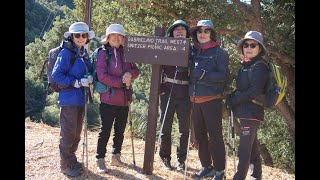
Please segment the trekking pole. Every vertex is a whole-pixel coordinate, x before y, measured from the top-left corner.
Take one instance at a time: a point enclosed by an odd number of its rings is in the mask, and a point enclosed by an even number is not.
[[[226,160],[225,167],[227,167],[228,157],[229,148],[230,142],[230,134],[231,118],[231,114],[230,110],[231,110],[230,108],[232,107],[227,107],[228,115],[229,115],[227,129],[227,139],[226,154]],[[225,174],[227,174],[227,171],[226,172]],[[227,168],[225,169],[227,170]]]
[[[192,118],[194,107],[195,99],[196,85],[194,85],[193,98],[192,107],[190,113],[190,117],[189,115],[190,119],[189,132],[188,140],[187,151],[185,165],[184,176],[184,180],[186,180],[186,175],[188,162],[189,148],[191,137],[191,124]]]
[[[157,151],[158,146],[159,148],[161,144],[161,137],[162,131],[164,124],[168,108],[170,101],[173,88],[174,84],[175,83],[172,83],[170,91],[168,100],[165,111],[164,116],[162,120],[162,122],[158,138],[157,145],[155,148],[155,155]],[[173,81],[175,81],[178,70],[178,68],[176,65],[176,69]]]
[[[88,89],[89,88],[85,87],[85,91],[84,95],[85,99],[85,108],[84,121],[85,119],[84,126],[84,130],[83,145],[82,162],[84,165],[85,163],[85,169],[84,167],[85,171],[86,179],[90,178],[88,176],[88,151],[87,144],[88,140],[87,135],[87,111]],[[86,154],[86,161],[84,164],[84,157],[85,159],[84,155]]]
[[[231,123],[232,135],[232,146],[233,154],[234,168],[234,175],[236,172],[236,168],[235,153],[235,147],[234,142],[235,144],[234,140],[235,142],[235,136],[234,125],[233,112],[230,108]]]
[[[132,122],[133,120],[131,116],[131,103],[132,102],[128,101],[128,119],[130,124],[131,136],[132,153],[133,158],[133,162],[134,166],[136,166],[135,157],[134,146],[134,142],[133,137],[134,139],[133,135],[134,137],[133,128],[133,122]],[[129,90],[130,87],[126,87],[125,94],[126,92],[126,97],[128,97],[127,90]]]

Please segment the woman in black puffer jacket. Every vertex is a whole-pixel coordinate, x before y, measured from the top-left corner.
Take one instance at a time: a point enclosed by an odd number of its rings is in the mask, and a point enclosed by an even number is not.
[[[240,140],[238,152],[239,160],[236,174],[234,175],[233,180],[245,180],[249,168],[249,164],[252,168],[252,173],[251,175],[253,179],[262,180],[262,172],[260,152],[257,136],[257,131],[260,125],[260,123],[264,118],[264,108],[251,100],[264,93],[264,90],[267,83],[268,73],[268,68],[265,63],[260,63],[253,65],[255,63],[259,61],[266,61],[263,57],[266,53],[266,49],[263,43],[263,37],[260,32],[254,31],[248,31],[244,38],[239,41],[237,45],[238,51],[243,57],[241,62],[242,66],[238,73],[236,80],[236,90],[231,95],[227,96],[226,102],[229,108],[231,108],[234,114],[240,121]],[[249,71],[251,73],[250,80],[248,75]]]

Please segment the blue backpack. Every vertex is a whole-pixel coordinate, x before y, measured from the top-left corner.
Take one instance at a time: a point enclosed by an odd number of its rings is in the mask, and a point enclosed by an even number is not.
[[[94,92],[98,92],[100,94],[105,92],[109,90],[110,87],[107,85],[99,81],[97,75],[96,69],[97,55],[100,50],[102,50],[106,51],[107,55],[106,57],[106,61],[108,66],[108,72],[109,70],[109,64],[111,57],[112,53],[103,45],[102,46],[96,49],[95,50],[92,54],[91,59],[92,59],[93,75],[92,73],[93,79],[93,90]]]
[[[277,105],[279,104],[281,100],[285,97],[287,86],[287,79],[282,71],[280,67],[271,62],[262,60],[264,61],[258,61],[251,65],[249,69],[248,70],[248,78],[250,82],[252,78],[251,70],[255,67],[255,65],[260,63],[265,64],[268,68],[269,69],[268,76],[268,80],[267,84],[265,88],[265,94],[257,97],[251,101],[259,105],[263,106],[268,109],[271,110]]]

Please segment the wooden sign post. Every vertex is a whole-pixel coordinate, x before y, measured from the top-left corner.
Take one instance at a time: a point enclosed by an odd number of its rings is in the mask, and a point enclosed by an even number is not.
[[[141,63],[152,64],[152,75],[151,80],[149,102],[147,127],[144,158],[143,173],[148,174],[148,175],[152,174],[153,168],[156,135],[157,119],[158,115],[159,95],[161,72],[161,65],[167,65],[188,67],[189,43],[189,39],[180,38],[164,37],[164,31],[161,27],[156,27],[155,32],[155,37],[141,36],[126,36],[124,48],[124,54],[126,62],[135,62]]]

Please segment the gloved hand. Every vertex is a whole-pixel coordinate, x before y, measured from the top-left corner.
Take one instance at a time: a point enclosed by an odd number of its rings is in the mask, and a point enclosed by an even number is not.
[[[89,87],[89,85],[90,83],[88,78],[81,78],[80,82],[81,86]]]
[[[89,82],[88,78],[81,78],[80,83],[77,79],[73,82],[73,86],[76,88],[79,88],[83,86],[88,87],[89,87]]]
[[[192,70],[191,77],[196,80],[201,80],[206,72],[205,70],[196,68]]]
[[[91,84],[93,83],[93,77],[94,76],[90,75],[87,77],[90,85]]]

